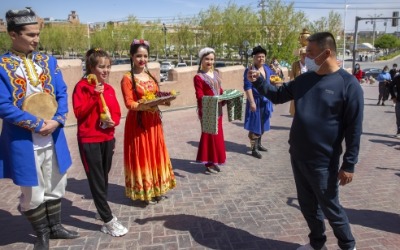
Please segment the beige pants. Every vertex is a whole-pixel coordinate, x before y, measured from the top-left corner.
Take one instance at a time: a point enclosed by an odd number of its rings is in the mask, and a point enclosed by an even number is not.
[[[21,186],[21,190],[22,194],[20,198],[20,205],[22,211],[26,211],[37,208],[41,204],[49,200],[54,200],[62,198],[64,195],[67,182],[67,178],[66,174],[60,175],[58,167],[58,163],[54,151],[53,146],[40,149],[34,151],[37,175],[38,179],[38,186],[27,187],[25,186]]]

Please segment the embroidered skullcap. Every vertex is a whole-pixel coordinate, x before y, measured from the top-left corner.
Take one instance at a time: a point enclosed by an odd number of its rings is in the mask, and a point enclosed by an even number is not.
[[[265,49],[260,46],[257,46],[253,48],[252,55],[253,56],[259,53],[264,53],[262,54],[267,55],[267,53]]]
[[[18,10],[11,10],[7,11],[6,16],[7,27],[8,26],[15,26],[13,27],[23,26],[31,24],[36,24],[38,23],[36,15],[32,9],[28,8],[24,8],[26,9]]]
[[[202,59],[204,55],[212,53],[215,54],[215,50],[211,48],[207,47],[205,48],[204,48],[199,51],[199,55],[198,55],[200,59]]]

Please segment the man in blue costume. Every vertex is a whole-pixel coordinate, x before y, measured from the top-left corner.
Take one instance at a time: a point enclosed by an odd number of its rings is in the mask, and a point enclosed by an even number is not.
[[[6,13],[7,30],[12,42],[12,46],[10,51],[0,56],[0,117],[3,121],[3,126],[0,138],[0,178],[9,178],[21,188],[20,209],[30,222],[37,236],[34,249],[49,249],[49,239],[70,239],[79,237],[78,233],[64,228],[61,224],[61,199],[64,195],[67,181],[66,172],[72,163],[63,128],[68,110],[67,101],[67,88],[55,58],[35,52],[39,42],[39,27],[36,15],[31,9],[27,8],[22,10],[11,10]],[[43,119],[21,109],[26,98],[36,93],[46,93],[54,97],[58,105],[54,116],[50,119]]]
[[[290,82],[284,84],[278,88],[259,78],[260,73],[254,70],[248,73],[248,78],[255,86],[259,92],[275,103],[283,103],[291,100],[295,101],[295,112],[289,138],[291,160],[300,208],[310,230],[309,237],[310,243],[300,247],[299,250],[314,250],[327,249],[325,245],[326,240],[324,215],[328,220],[338,241],[339,248],[346,250],[355,250],[355,242],[347,216],[339,201],[339,185],[346,185],[352,181],[354,171],[358,158],[362,128],[364,102],[362,89],[356,78],[338,66],[336,59],[336,43],[332,34],[327,31],[314,34],[307,38],[309,42],[307,46],[305,62],[308,72],[300,75]],[[343,139],[345,142],[345,152],[340,166],[340,160]]]
[[[248,135],[252,152],[251,155],[261,160],[262,156],[258,151],[268,151],[261,143],[262,134],[270,129],[270,118],[273,111],[273,104],[265,96],[261,95],[253,85],[247,78],[247,72],[251,69],[247,68],[244,73],[244,90],[246,94],[246,102],[245,115],[244,128],[249,131]],[[258,46],[253,48],[252,54],[253,58],[253,63],[251,67],[259,71],[263,79],[269,82],[269,76],[276,74],[265,64],[267,51],[260,46]]]

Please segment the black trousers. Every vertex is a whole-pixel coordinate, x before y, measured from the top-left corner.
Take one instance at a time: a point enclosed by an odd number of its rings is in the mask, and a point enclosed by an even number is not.
[[[107,223],[112,220],[113,216],[109,205],[107,201],[108,187],[108,175],[111,169],[113,156],[115,147],[115,139],[111,139],[113,140],[97,143],[79,143],[79,150],[83,166],[84,166],[92,196],[96,207],[99,214],[103,221]]]
[[[344,210],[339,201],[339,187],[338,183],[339,159],[330,164],[314,164],[297,160],[292,157],[291,160],[300,208],[310,230],[309,238],[311,246],[315,249],[321,249],[324,245],[326,241],[324,217],[327,218],[333,230],[334,234],[338,240],[338,244],[340,248],[345,250],[350,249],[354,249],[355,245],[355,240],[352,234],[348,218]]]

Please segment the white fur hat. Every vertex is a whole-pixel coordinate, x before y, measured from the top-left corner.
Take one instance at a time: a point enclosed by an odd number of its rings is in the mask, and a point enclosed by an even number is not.
[[[211,53],[215,54],[215,50],[211,48],[207,47],[205,48],[204,48],[200,50],[198,55],[200,60],[202,59],[205,54],[209,54]]]

